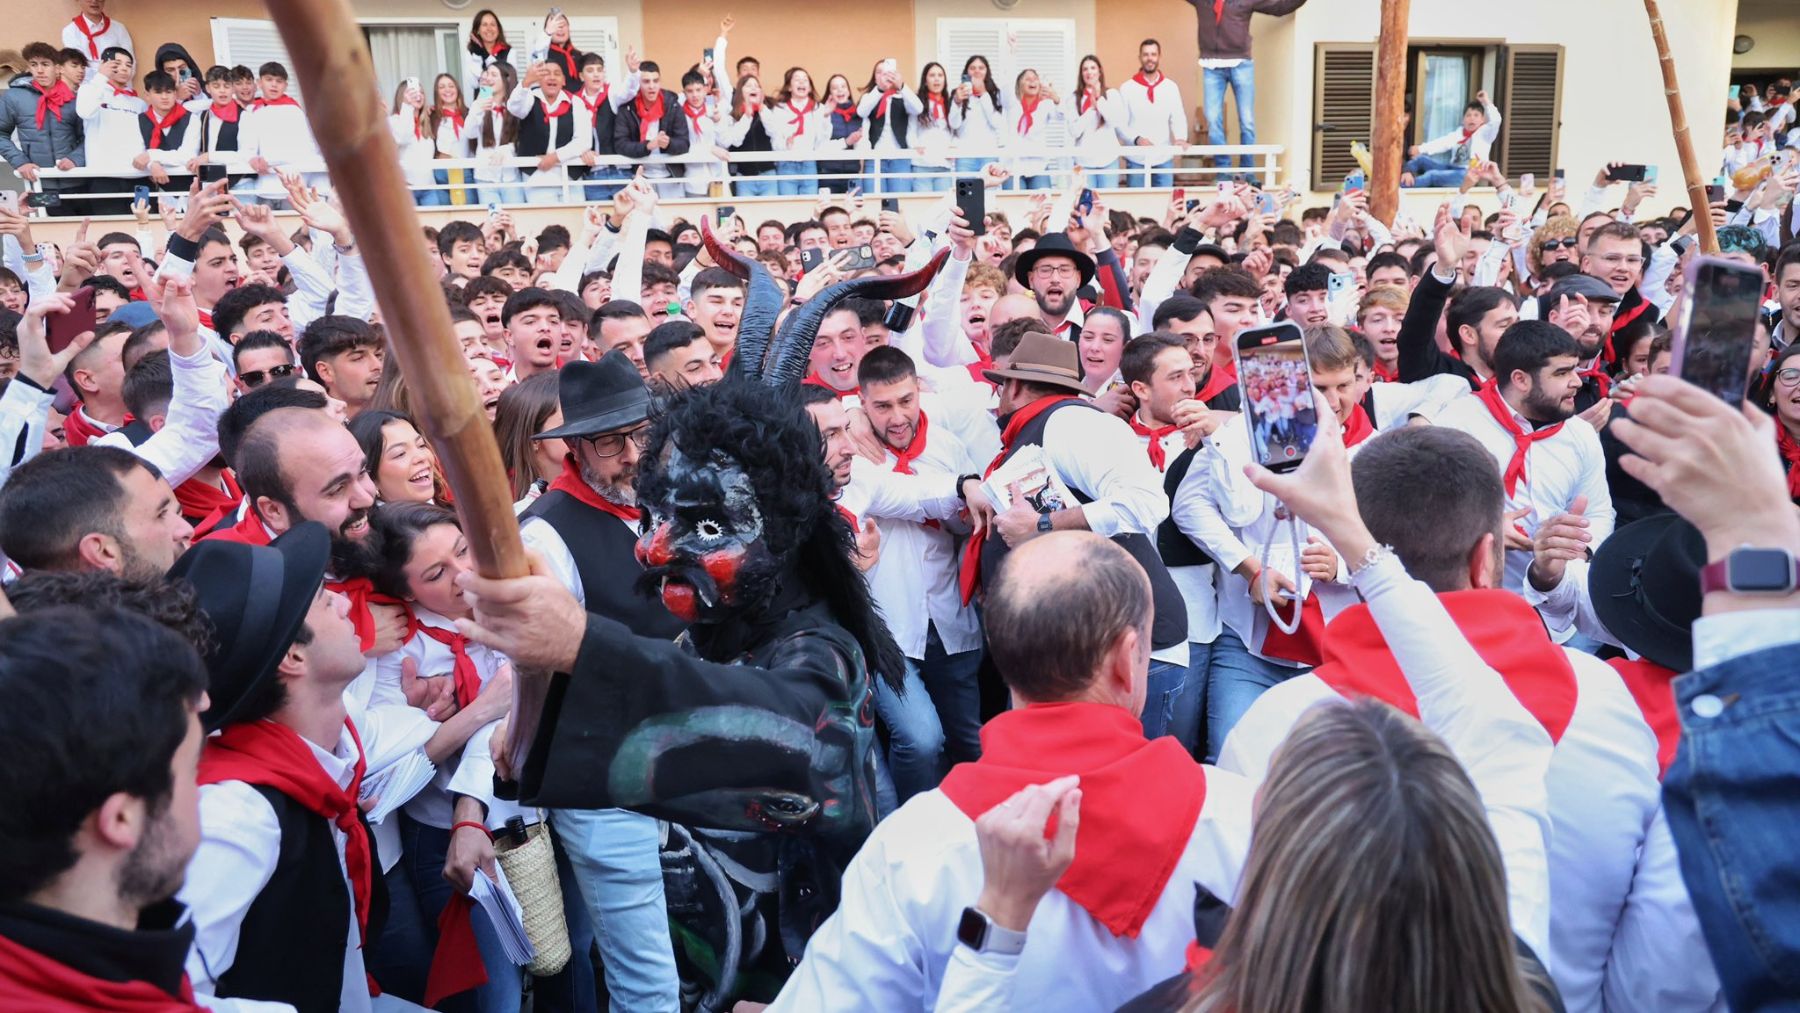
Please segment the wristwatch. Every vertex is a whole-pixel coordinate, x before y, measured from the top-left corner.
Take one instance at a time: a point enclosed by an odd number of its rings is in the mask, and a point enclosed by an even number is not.
[[[1740,546],[1722,558],[1706,565],[1699,571],[1702,595],[1717,592],[1775,596],[1792,594],[1800,583],[1800,565],[1792,554],[1780,549]]]
[[[1049,513],[1041,513],[1037,523],[1037,529],[1038,533],[1050,533],[1053,529],[1052,515]]]
[[[971,906],[964,909],[957,930],[957,941],[977,952],[987,952],[1009,955],[1016,955],[1022,952],[1026,941],[1026,933],[1006,929],[995,923],[977,908]]]

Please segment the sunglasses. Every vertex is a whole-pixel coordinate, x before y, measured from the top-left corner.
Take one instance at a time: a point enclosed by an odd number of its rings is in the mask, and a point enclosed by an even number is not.
[[[1574,236],[1569,238],[1559,239],[1546,241],[1543,245],[1543,250],[1548,251],[1553,251],[1566,248],[1573,249],[1578,246],[1578,240]]]
[[[254,370],[242,372],[238,377],[246,388],[256,388],[266,382],[287,377],[295,373],[298,367],[293,364],[284,364],[273,367],[268,370]]]

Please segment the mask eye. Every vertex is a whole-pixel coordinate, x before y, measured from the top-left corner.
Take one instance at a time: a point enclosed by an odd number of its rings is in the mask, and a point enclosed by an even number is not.
[[[707,541],[715,541],[724,536],[723,525],[715,519],[707,518],[695,523],[694,530],[698,536]]]

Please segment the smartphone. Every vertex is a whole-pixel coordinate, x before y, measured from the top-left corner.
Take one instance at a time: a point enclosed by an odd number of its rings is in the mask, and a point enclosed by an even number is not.
[[[846,272],[871,269],[876,266],[876,260],[871,244],[861,244],[850,248],[853,254],[841,268]]]
[[[1358,169],[1347,175],[1344,183],[1343,192],[1348,193],[1366,190],[1366,178],[1362,170]]]
[[[736,210],[735,206],[725,205],[717,207],[716,214],[716,222],[723,227],[730,219],[736,215]]]
[[[811,247],[801,251],[802,265],[802,273],[807,275],[811,273],[824,263],[830,251],[821,247]]]
[[[1721,202],[1725,199],[1725,186],[1717,182],[1707,185],[1707,199],[1709,204]]]
[[[1670,372],[1735,406],[1742,403],[1748,383],[1752,350],[1756,341],[1756,327],[1766,283],[1761,268],[1703,255],[1689,265],[1671,345]]]
[[[72,293],[74,307],[66,313],[47,315],[45,319],[48,350],[53,354],[60,352],[82,333],[95,330],[97,326],[95,303],[95,290],[90,286],[83,286]]]
[[[1181,202],[1185,202],[1185,188],[1177,186],[1171,192],[1171,197],[1172,201]]]
[[[1658,178],[1658,167],[1654,165],[1645,165],[1644,182],[1655,184]]]
[[[985,184],[980,178],[958,178],[954,185],[955,204],[976,236],[984,235],[986,231],[985,214]]]
[[[1648,167],[1642,164],[1621,164],[1610,169],[1608,175],[1609,182],[1640,182],[1645,181]]]
[[[1353,274],[1333,272],[1328,276],[1328,298],[1334,299],[1338,298],[1346,291],[1355,290],[1355,279]]]
[[[1566,170],[1562,168],[1554,169],[1553,178],[1560,181],[1566,179]]]
[[[149,186],[140,185],[134,187],[134,202],[148,202],[150,191]]]
[[[898,70],[897,58],[886,58],[880,62],[881,68],[890,74],[896,74]]]
[[[704,60],[709,61],[713,60],[715,52],[712,47],[707,47],[703,49],[703,56]]]
[[[488,217],[492,218],[496,217],[501,213],[502,209],[500,202],[496,201],[490,201],[487,206]]]
[[[1735,199],[1725,201],[1724,210],[1729,214],[1735,214],[1742,209],[1744,205],[1744,201]]]
[[[1237,339],[1239,384],[1254,461],[1275,472],[1296,469],[1304,460],[1317,433],[1318,421],[1302,332],[1296,324],[1288,321],[1241,332]]]
[[[890,197],[885,197],[881,199],[880,206],[883,212],[899,213],[900,208],[898,198]]]
[[[1095,202],[1095,194],[1091,188],[1083,188],[1077,202],[1077,208],[1080,214],[1084,217],[1091,213]]]
[[[1257,213],[1266,216],[1273,216],[1279,213],[1279,202],[1275,195],[1264,191],[1257,197]]]
[[[11,214],[19,214],[19,192],[7,190],[0,190],[0,208]]]
[[[483,85],[477,89],[477,99],[490,99],[494,96],[494,91],[492,87]]]
[[[63,202],[60,194],[34,192],[24,194],[22,202],[26,208],[43,209],[60,208]]]
[[[228,177],[226,167],[223,163],[204,162],[199,165],[199,178],[202,186],[224,180]]]
[[[1535,188],[1536,181],[1535,174],[1527,172],[1520,175],[1519,189],[1522,191],[1528,191]]]
[[[968,73],[961,74],[961,83],[965,85],[972,84],[972,75]]]

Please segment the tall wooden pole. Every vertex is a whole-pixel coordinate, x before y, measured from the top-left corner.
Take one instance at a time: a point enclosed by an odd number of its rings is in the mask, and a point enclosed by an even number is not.
[[[1658,54],[1675,142],[1688,194],[1689,206],[1694,209],[1694,219],[1697,225],[1700,252],[1704,254],[1718,254],[1718,242],[1707,199],[1707,179],[1701,173],[1694,151],[1676,71],[1665,29],[1656,0],[1644,0],[1653,39]]]
[[[446,303],[422,244],[422,227],[402,173],[365,40],[345,0],[266,0],[304,93],[306,114],[374,286],[389,347],[406,376],[416,423],[432,442],[450,486],[478,572],[489,577],[524,577],[529,571],[498,446],[453,333]],[[550,677],[517,673],[512,728],[535,728]],[[520,760],[531,739],[530,733],[511,738]]]
[[[1372,176],[1369,182],[1370,213],[1381,222],[1391,226],[1398,212],[1400,180],[1405,151],[1404,103],[1406,82],[1410,0],[1382,0],[1380,35],[1378,39],[1373,128],[1371,142]]]

